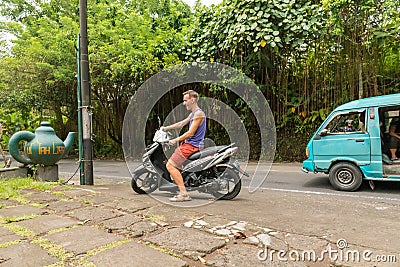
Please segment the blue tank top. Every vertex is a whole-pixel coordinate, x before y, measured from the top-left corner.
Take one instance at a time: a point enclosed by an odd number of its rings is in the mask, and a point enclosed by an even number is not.
[[[199,148],[203,148],[204,146],[204,140],[206,129],[206,116],[204,116],[204,120],[202,124],[198,127],[194,135],[187,139],[184,141],[194,146]],[[190,129],[191,124],[192,124],[195,113],[199,110],[202,110],[200,109],[201,108],[197,109],[193,112],[192,113],[190,118],[189,127]]]

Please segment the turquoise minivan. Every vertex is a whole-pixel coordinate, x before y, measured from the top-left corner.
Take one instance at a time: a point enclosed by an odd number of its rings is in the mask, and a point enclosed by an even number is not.
[[[315,133],[307,145],[306,151],[307,159],[303,161],[302,171],[306,172],[323,173],[328,174],[331,185],[337,190],[350,191],[355,191],[361,186],[363,179],[371,181],[400,181],[400,159],[400,149],[400,94],[393,94],[362,99],[350,102],[342,105],[333,110]]]

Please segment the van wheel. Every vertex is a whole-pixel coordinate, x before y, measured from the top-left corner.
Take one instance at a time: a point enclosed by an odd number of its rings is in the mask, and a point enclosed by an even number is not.
[[[355,191],[361,186],[363,178],[360,170],[354,165],[350,163],[339,163],[334,165],[329,172],[329,180],[331,184],[336,190],[345,191]]]

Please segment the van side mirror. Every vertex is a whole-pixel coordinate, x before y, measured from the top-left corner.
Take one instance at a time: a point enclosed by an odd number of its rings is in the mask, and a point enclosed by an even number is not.
[[[328,135],[328,129],[324,129],[322,130],[321,130],[320,134],[319,132],[320,136],[324,136]]]
[[[315,134],[314,140],[320,140],[322,136],[327,136],[328,134],[328,130],[326,129],[321,130],[316,136]]]

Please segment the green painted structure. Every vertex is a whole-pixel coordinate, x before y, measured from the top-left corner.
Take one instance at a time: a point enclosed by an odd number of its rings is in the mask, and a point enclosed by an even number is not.
[[[34,133],[27,131],[21,131],[16,133],[10,138],[9,145],[9,149],[10,153],[15,160],[26,165],[31,164],[41,164],[45,166],[50,166],[54,164],[68,153],[74,142],[76,132],[70,132],[65,141],[63,141],[57,137],[53,128],[51,127],[49,122],[42,122],[40,127],[38,127]],[[18,145],[20,141],[25,141],[27,142],[24,147],[25,156],[21,155],[18,149]]]

